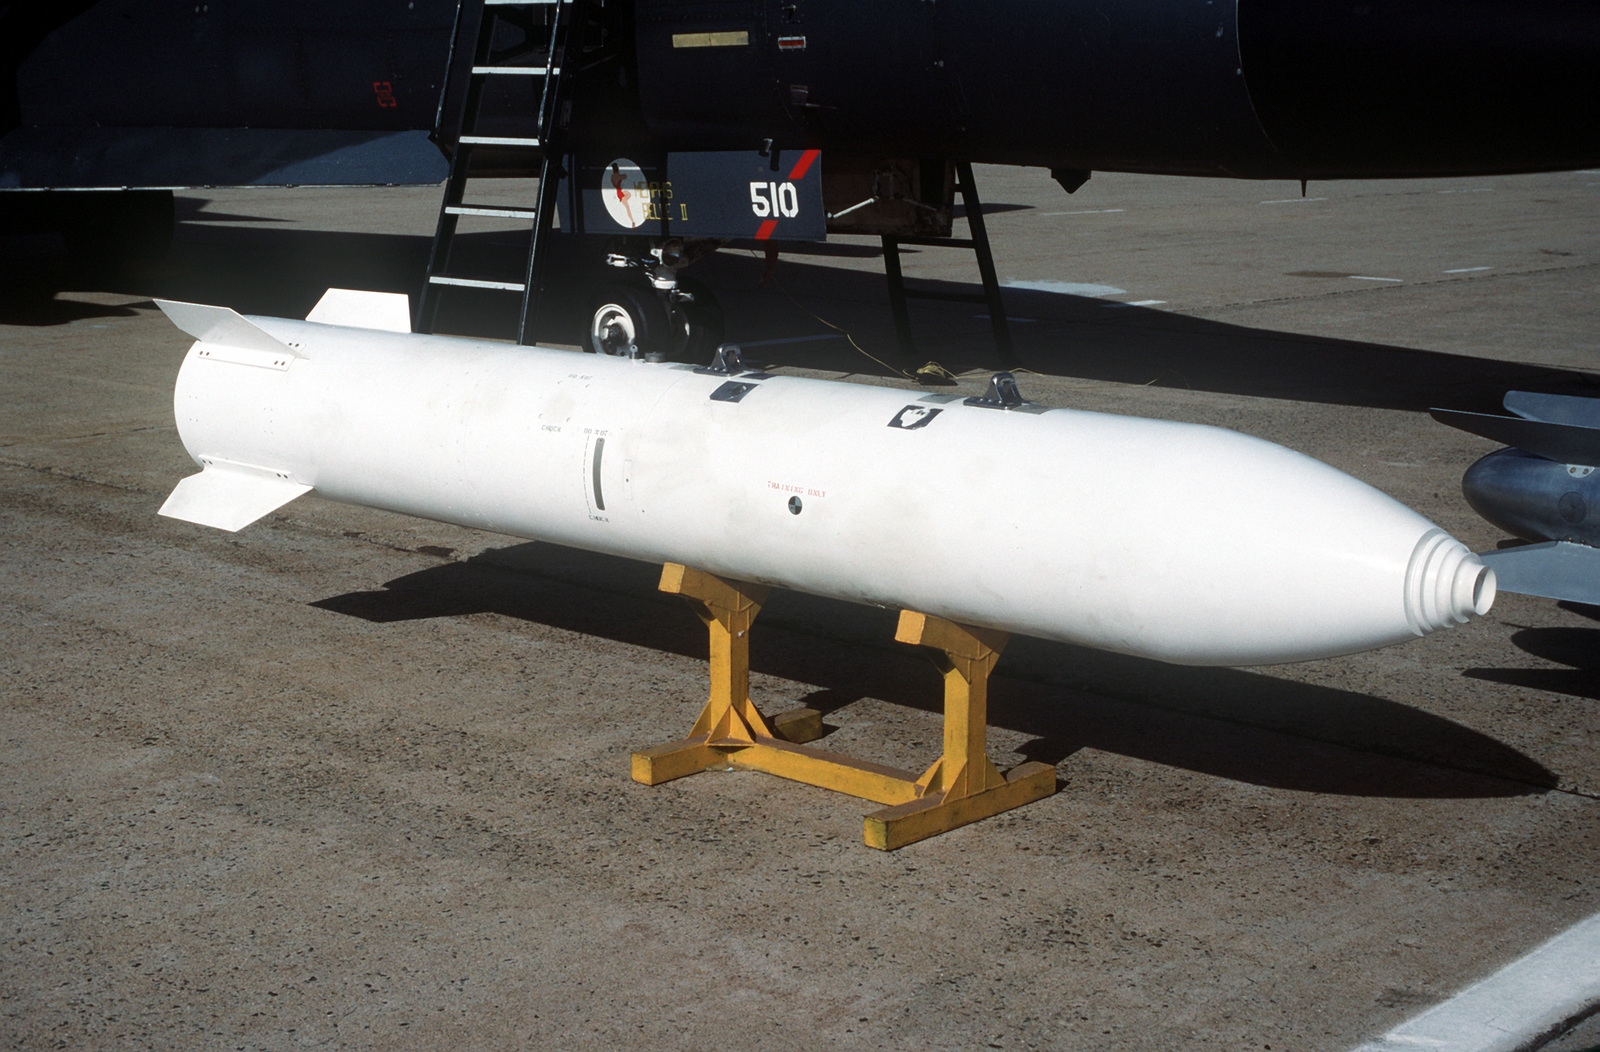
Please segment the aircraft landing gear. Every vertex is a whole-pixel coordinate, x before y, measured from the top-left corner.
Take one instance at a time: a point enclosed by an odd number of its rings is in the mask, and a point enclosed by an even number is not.
[[[608,281],[592,300],[584,348],[590,352],[640,358],[650,361],[676,361],[699,365],[709,364],[724,335],[723,313],[710,290],[697,279],[677,276],[680,257],[672,253],[669,246],[653,250],[651,259],[637,259],[613,253],[607,260],[608,265],[632,271],[645,279]]]
[[[676,289],[672,295],[675,309],[682,318],[685,332],[684,360],[696,365],[708,365],[725,337],[725,325],[722,310],[711,290],[696,278],[680,277]]]
[[[667,327],[667,317],[650,291],[619,283],[611,283],[595,300],[591,314],[585,349],[595,353],[631,357],[641,357],[656,361],[665,360],[659,349]]]

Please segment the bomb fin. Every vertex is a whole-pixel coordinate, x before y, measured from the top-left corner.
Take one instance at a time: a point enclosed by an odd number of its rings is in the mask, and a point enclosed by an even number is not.
[[[411,316],[410,297],[404,294],[329,288],[307,316],[306,321],[326,324],[405,333],[411,333]]]
[[[1496,573],[1500,590],[1540,597],[1592,605],[1600,604],[1600,549],[1565,541],[1552,541],[1480,553],[1479,558]]]
[[[156,299],[155,303],[179,329],[205,344],[280,358],[284,356],[303,359],[307,357],[303,351],[285,344],[252,321],[226,307]]]
[[[1592,466],[1600,465],[1600,427],[1528,418],[1520,416],[1504,416],[1433,408],[1430,413],[1439,422],[1537,455],[1559,463]]]
[[[311,490],[311,486],[296,482],[284,472],[202,457],[203,470],[180,481],[159,510],[159,515],[235,532]]]

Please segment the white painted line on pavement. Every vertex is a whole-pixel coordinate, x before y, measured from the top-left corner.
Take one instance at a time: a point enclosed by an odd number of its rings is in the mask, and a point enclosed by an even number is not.
[[[1102,209],[1052,212],[1039,213],[1040,216],[1064,216],[1119,213],[1127,210],[1120,208],[1113,208],[1111,209]]]
[[[1384,277],[1379,277],[1356,275],[1348,275],[1349,279],[1356,280],[1386,282],[1403,283],[1403,279]]]
[[[1004,288],[1063,294],[1095,298],[1115,295],[1126,294],[1126,290],[1111,285],[1059,281],[1055,280],[1008,280],[1000,283]]]
[[[1478,266],[1474,267],[1458,268],[1444,271],[1447,274],[1454,274],[1475,272],[1493,269],[1491,266]]]
[[[1262,201],[1258,203],[1263,205],[1271,205],[1291,203],[1325,202],[1329,199],[1325,197],[1318,197],[1316,198],[1305,198],[1285,199]]]
[[[1600,1006],[1600,917],[1599,913],[1568,929],[1531,953],[1438,1006],[1410,1020],[1353,1052],[1414,1052],[1425,1049],[1434,1052],[1521,1052],[1533,1049]]]

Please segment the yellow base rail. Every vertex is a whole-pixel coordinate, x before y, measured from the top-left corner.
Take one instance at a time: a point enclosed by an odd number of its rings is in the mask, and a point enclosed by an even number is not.
[[[749,697],[749,630],[771,590],[767,587],[717,576],[676,564],[665,565],[660,589],[684,597],[708,628],[710,647],[710,698],[686,738],[632,754],[632,778],[650,786],[712,768],[735,767],[760,771],[888,805],[864,818],[865,844],[888,851],[1052,795],[1058,787],[1053,766],[1030,761],[1002,774],[986,756],[987,681],[1009,637],[1002,631],[965,625],[910,611],[902,611],[895,639],[932,648],[944,682],[944,755],[920,775],[805,746],[822,735],[821,715],[813,709],[798,709],[765,719]]]

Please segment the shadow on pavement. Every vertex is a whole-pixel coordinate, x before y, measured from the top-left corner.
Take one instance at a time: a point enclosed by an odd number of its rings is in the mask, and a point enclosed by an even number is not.
[[[1522,688],[1546,691],[1583,699],[1600,700],[1600,628],[1524,628],[1511,635],[1511,642],[1524,652],[1541,659],[1569,667],[1564,668],[1510,669],[1476,668],[1465,670],[1464,674],[1475,679]],[[1579,608],[1574,604],[1562,604],[1563,608],[1591,610],[1595,608]]]
[[[1557,775],[1500,741],[1441,717],[1390,700],[1240,669],[1190,668],[1018,637],[1003,656],[992,691],[990,722],[1033,738],[1022,750],[1028,758],[1053,764],[1086,747],[1252,784],[1356,796],[1477,798],[1536,794],[1557,786]],[[654,591],[659,570],[651,565],[539,544],[520,544],[395,579],[379,591],[347,593],[313,603],[319,608],[377,623],[488,613],[703,660],[707,651],[704,630],[683,603]],[[868,697],[937,713],[942,705],[938,675],[914,648],[892,643],[896,613],[781,591],[775,592],[752,635],[752,671],[816,686],[806,703],[827,713]]]
[[[1058,292],[1008,289],[1003,292],[1019,360],[1028,369],[1050,375],[1357,406],[1419,410],[1434,406],[1494,411],[1505,389],[1591,393],[1595,378],[1588,374],[1442,353],[1257,329]],[[69,293],[96,291],[224,304],[247,314],[302,317],[330,285],[416,294],[430,244],[426,236],[307,231],[263,222],[248,226],[183,223],[169,258],[107,276],[74,271],[52,237],[10,238],[0,264],[0,323],[38,326],[127,313],[128,309],[83,303]],[[692,269],[718,295],[727,317],[727,339],[752,342],[801,338],[764,347],[761,357],[775,364],[885,376],[934,358],[953,371],[999,368],[986,317],[975,305],[912,303],[919,360],[906,362],[898,351],[882,269],[827,265],[827,260],[871,259],[878,251],[870,245],[838,243],[787,253],[764,288],[765,259],[749,247],[730,246]],[[437,331],[507,339],[515,328],[516,296],[467,292],[448,298]],[[508,231],[458,238],[462,270],[503,275],[518,269],[523,240]],[[539,336],[548,342],[578,344],[590,293],[571,289],[559,293]],[[843,339],[805,340],[846,330],[887,367],[860,355]],[[973,291],[975,285],[913,281],[927,289]]]

